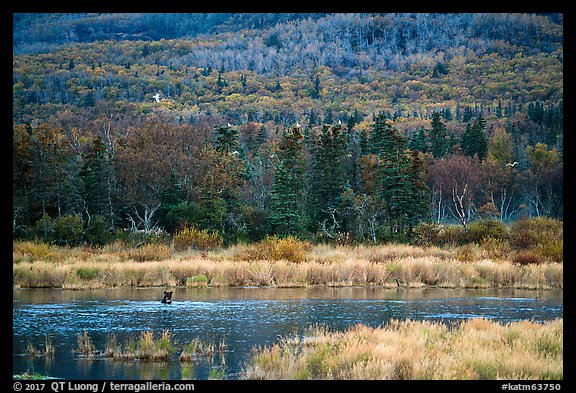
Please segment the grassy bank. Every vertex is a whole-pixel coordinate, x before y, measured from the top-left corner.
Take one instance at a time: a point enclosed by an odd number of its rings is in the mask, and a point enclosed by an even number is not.
[[[77,289],[134,286],[140,287],[155,286],[251,286],[304,287],[314,285],[338,286],[369,285],[396,287],[396,278],[407,287],[433,286],[461,288],[509,287],[535,289],[563,288],[563,263],[553,261],[521,262],[497,247],[488,248],[472,245],[445,248],[402,245],[354,246],[338,246],[299,244],[240,245],[204,252],[191,250],[177,251],[166,245],[149,244],[133,250],[117,242],[100,248],[78,247],[68,248],[30,242],[13,242],[13,287],[48,287]]]
[[[285,337],[280,343],[255,349],[250,363],[243,371],[241,379],[443,379],[563,379],[563,319],[558,319],[540,324],[526,321],[502,324],[484,319],[470,319],[450,328],[443,324],[425,321],[402,321],[392,320],[386,327],[372,328],[359,324],[343,332],[331,332],[320,326],[311,327],[304,337]]]

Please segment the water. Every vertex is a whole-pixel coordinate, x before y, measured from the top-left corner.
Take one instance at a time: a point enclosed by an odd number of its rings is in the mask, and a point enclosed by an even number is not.
[[[281,289],[267,288],[214,288],[194,289],[176,288],[171,305],[160,304],[163,288],[136,289],[132,288],[78,291],[27,289],[13,290],[13,374],[29,371],[66,379],[208,379],[211,370],[223,370],[226,379],[236,379],[250,356],[253,347],[277,342],[280,337],[301,333],[310,325],[321,324],[340,331],[359,322],[374,327],[386,324],[390,318],[443,321],[448,323],[459,320],[480,317],[506,322],[522,320],[543,321],[563,316],[563,294],[561,290],[537,291],[506,289],[475,290],[430,288],[402,290],[366,287]],[[86,329],[98,350],[104,350],[108,334],[113,331],[119,343],[125,343],[129,337],[138,337],[140,332],[151,330],[157,339],[165,328],[170,330],[177,349],[170,361],[164,363],[115,361],[110,359],[87,359],[74,352],[78,347],[77,335]],[[181,365],[178,359],[181,348],[195,338],[205,341],[226,342],[226,351],[213,357],[198,357],[194,362]],[[29,341],[38,349],[43,348],[46,334],[50,336],[56,349],[54,358],[33,358],[25,354]]]

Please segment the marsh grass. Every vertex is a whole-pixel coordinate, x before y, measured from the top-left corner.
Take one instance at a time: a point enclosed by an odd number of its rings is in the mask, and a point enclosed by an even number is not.
[[[132,337],[128,339],[122,351],[113,353],[113,358],[116,360],[136,360],[156,362],[160,362],[167,361],[171,355],[175,350],[172,340],[171,334],[168,330],[164,330],[162,333],[160,338],[154,340],[154,334],[150,331],[141,332],[140,336],[137,340]]]
[[[39,357],[42,356],[42,352],[36,348],[30,340],[27,341],[26,350],[26,354],[29,356],[35,357]]]
[[[45,341],[44,348],[43,352],[44,356],[49,357],[53,357],[55,353],[55,347],[49,335],[45,335]]]
[[[211,358],[215,356],[218,353],[223,353],[226,349],[226,345],[224,340],[217,342],[201,340],[196,338],[186,345],[181,353],[179,358],[180,362],[190,362],[194,360],[196,356],[203,356]]]
[[[82,333],[78,333],[77,336],[78,348],[76,352],[87,357],[93,357],[97,355],[96,349],[87,331],[85,329]]]
[[[281,339],[278,343],[254,349],[250,363],[242,372],[241,378],[246,379],[563,379],[563,323],[562,319],[539,323],[525,321],[502,324],[484,319],[471,319],[451,326],[430,321],[392,320],[386,326],[374,328],[358,324],[343,332],[331,331],[325,328],[313,327],[302,337],[295,336]]]
[[[150,250],[137,251],[155,254],[135,260],[128,255],[136,251],[125,250],[117,242],[99,249],[46,247],[28,242],[14,242],[13,285],[17,287],[51,287],[72,289],[118,287],[180,286],[202,287],[207,286],[270,286],[285,287],[374,285],[395,288],[395,277],[410,287],[433,286],[459,288],[507,287],[545,289],[563,287],[563,263],[544,261],[539,255],[536,263],[532,263],[528,256],[514,258],[515,253],[508,255],[506,245],[499,240],[491,240],[486,249],[481,245],[470,244],[465,246],[442,249],[435,247],[420,247],[405,245],[357,246],[301,245],[305,256],[294,257],[267,251],[258,255],[267,256],[275,255],[272,259],[248,258],[254,245],[238,245],[204,254],[188,251],[169,255],[166,246],[150,245]],[[33,259],[32,255],[45,255],[57,253],[58,258]],[[265,248],[281,244],[279,239],[268,239]],[[280,239],[287,245],[293,240]]]

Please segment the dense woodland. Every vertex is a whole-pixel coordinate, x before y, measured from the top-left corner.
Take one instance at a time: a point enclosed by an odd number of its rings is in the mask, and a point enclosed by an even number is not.
[[[423,222],[467,224],[479,220],[513,221],[525,217],[563,218],[563,31],[561,15],[512,14],[14,14],[13,47],[13,238],[39,238],[64,244],[100,244],[130,233],[165,236],[190,226],[219,233],[227,243],[257,241],[269,235],[293,236],[321,241],[374,242],[410,240],[414,229]]]

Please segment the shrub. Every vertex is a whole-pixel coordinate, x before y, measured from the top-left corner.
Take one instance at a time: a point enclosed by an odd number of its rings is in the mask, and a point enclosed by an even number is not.
[[[533,250],[546,259],[556,262],[563,262],[563,240],[558,240],[560,241],[555,241],[540,245]]]
[[[128,258],[133,259],[140,262],[149,261],[159,261],[164,260],[170,258],[172,254],[170,249],[167,245],[163,244],[145,244],[145,245],[129,250],[128,254]]]
[[[61,245],[76,245],[81,242],[83,234],[83,222],[81,217],[73,215],[64,215],[64,216],[57,218],[53,221],[54,231],[54,242]]]
[[[483,257],[491,259],[508,259],[510,254],[512,250],[510,244],[508,240],[497,239],[491,238],[485,238],[482,242],[481,246],[481,250]]]
[[[539,264],[543,263],[543,260],[541,256],[531,251],[521,251],[514,256],[513,261],[515,263],[521,265]]]
[[[86,240],[89,244],[93,245],[97,245],[101,246],[111,241],[111,235],[106,221],[106,217],[100,215],[96,215],[92,217],[89,227],[86,228],[85,233]]]
[[[514,248],[521,250],[530,249],[544,244],[561,241],[563,237],[563,222],[555,219],[544,217],[537,217],[539,218],[527,219],[523,219],[516,222],[512,225],[511,232],[511,243]]]
[[[469,224],[465,232],[465,237],[467,242],[482,244],[485,240],[490,239],[504,240],[509,238],[509,229],[506,224],[498,220],[487,220],[483,221],[477,221]]]
[[[13,253],[15,260],[20,257],[26,257],[26,259],[37,260],[54,260],[58,252],[58,247],[56,246],[45,243],[39,243],[27,241],[23,242],[13,242]]]
[[[545,217],[539,217],[537,218],[519,220],[512,225],[512,230],[511,245],[517,250],[526,251],[530,251],[534,254],[536,254],[541,258],[558,262],[563,262],[563,225],[562,221],[557,220]]]
[[[438,245],[461,245],[466,243],[465,236],[465,229],[460,225],[442,225],[439,234]]]
[[[42,218],[37,221],[34,226],[29,233],[35,238],[47,242],[51,242],[54,238],[55,231],[54,224],[52,220],[48,214],[44,214]]]
[[[223,245],[223,239],[221,234],[215,231],[211,232],[205,229],[201,230],[194,227],[185,227],[174,234],[173,239],[174,247],[176,251],[183,251],[189,248],[192,248],[205,251],[214,249]]]
[[[481,255],[481,251],[479,246],[477,244],[469,243],[462,246],[457,250],[456,255],[456,259],[463,262],[471,262],[480,259]]]
[[[439,242],[439,235],[442,228],[439,224],[422,222],[414,228],[412,242],[416,245],[422,246],[426,246],[437,245]]]
[[[273,237],[268,237],[249,248],[247,253],[248,259],[265,260],[287,260],[293,262],[303,262],[306,258],[306,252],[310,250],[312,246],[309,242],[302,241],[294,237],[290,236],[283,238],[272,236]]]

